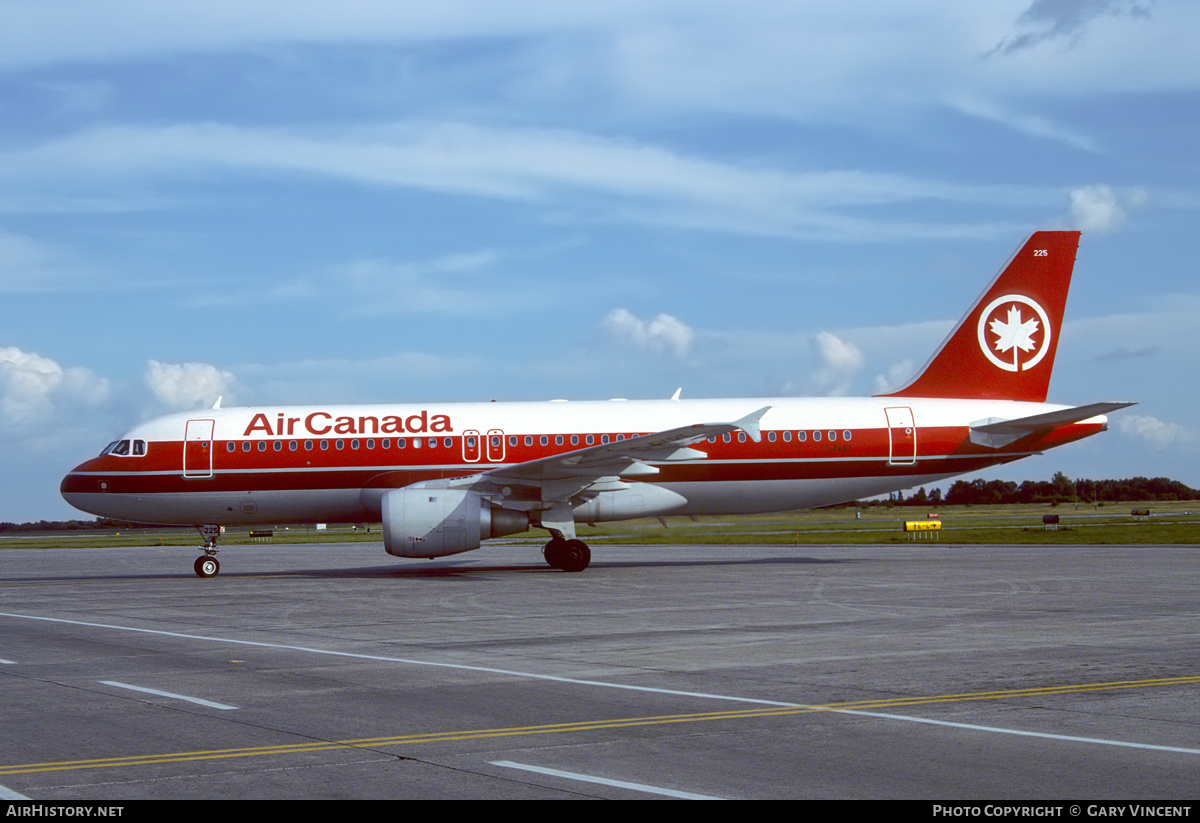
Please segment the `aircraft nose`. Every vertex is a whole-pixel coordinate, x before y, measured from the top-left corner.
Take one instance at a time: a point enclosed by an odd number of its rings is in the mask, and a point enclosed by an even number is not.
[[[67,503],[76,508],[83,510],[79,504],[80,496],[78,489],[77,479],[74,474],[74,470],[64,476],[60,483],[60,494]]]
[[[93,514],[100,514],[90,502],[102,491],[101,482],[89,477],[85,473],[90,461],[78,465],[65,475],[60,483],[60,494],[67,503],[81,511]]]

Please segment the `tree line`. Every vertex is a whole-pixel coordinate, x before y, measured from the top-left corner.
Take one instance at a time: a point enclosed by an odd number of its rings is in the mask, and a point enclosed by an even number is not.
[[[24,523],[0,522],[0,533],[10,532],[67,531],[117,530],[123,530],[145,528],[163,528],[149,524],[142,524],[108,518],[96,518],[92,520],[70,520],[26,522]]]
[[[939,487],[928,492],[922,487],[906,496],[898,493],[890,502],[896,505],[926,506],[949,505],[974,505],[1030,503],[1055,505],[1074,502],[1092,504],[1147,501],[1175,501],[1200,499],[1200,492],[1178,481],[1163,477],[1155,478],[1140,477],[1102,480],[1080,479],[1074,480],[1057,471],[1049,481],[1028,480],[1020,483],[1000,480],[960,480],[953,483],[944,494]]]

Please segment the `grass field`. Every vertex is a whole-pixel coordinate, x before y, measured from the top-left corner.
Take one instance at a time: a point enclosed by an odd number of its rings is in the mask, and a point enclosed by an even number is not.
[[[906,507],[842,508],[754,515],[704,517],[696,520],[682,517],[649,518],[590,526],[580,524],[579,537],[594,546],[612,543],[831,545],[896,543],[931,540],[967,544],[1200,544],[1200,500],[1176,503],[1123,503],[1104,506],[1036,505],[950,506],[936,510],[942,525],[941,531],[910,536],[903,532],[904,520],[926,520],[929,510]],[[186,528],[133,529],[122,532],[13,533],[0,538],[0,549],[23,549],[118,546],[199,545],[200,540],[194,529]],[[276,527],[271,541],[281,543],[346,542],[381,543],[380,525],[372,524],[367,531],[337,524],[319,531],[310,526]],[[230,528],[220,540],[222,546],[251,543],[250,528]],[[538,530],[505,539],[509,542],[545,543],[544,531]],[[1058,528],[1046,528],[1041,519],[1054,513],[1061,519]],[[1132,516],[1134,510],[1150,510],[1151,516]]]

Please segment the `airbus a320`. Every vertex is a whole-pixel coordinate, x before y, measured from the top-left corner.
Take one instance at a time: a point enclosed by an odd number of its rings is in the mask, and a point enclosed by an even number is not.
[[[1080,236],[1072,230],[1035,232],[994,279],[915,378],[898,390],[874,397],[689,400],[614,401],[218,408],[170,415],[137,426],[65,476],[60,489],[67,502],[88,513],[135,522],[196,525],[205,540],[193,569],[202,578],[218,574],[217,541],[222,526],[328,522],[382,522],[385,550],[398,557],[433,558],[479,549],[484,541],[537,528],[549,533],[543,557],[556,570],[580,572],[590,563],[591,549],[576,536],[576,524],[654,516],[753,513],[819,507],[931,483],[1042,452],[1107,430],[1106,414],[1132,404],[1107,401],[1078,406],[1047,404],[1046,397]]]

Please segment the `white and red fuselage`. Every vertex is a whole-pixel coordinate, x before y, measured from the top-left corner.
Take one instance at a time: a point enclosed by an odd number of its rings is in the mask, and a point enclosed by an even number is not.
[[[61,493],[74,506],[94,514],[140,522],[200,525],[209,538],[195,569],[202,577],[216,573],[215,538],[220,526],[318,522],[383,522],[385,550],[398,556],[433,557],[476,549],[483,540],[541,527],[553,535],[545,554],[552,566],[575,571],[586,567],[591,553],[575,536],[575,524],[648,516],[747,513],[817,507],[922,485],[1036,454],[1107,429],[1105,414],[1128,403],[1064,406],[1045,403],[1079,238],[1079,232],[1035,232],[978,299],[911,383],[883,397],[813,398],[568,402],[228,408],[176,414],[141,424],[63,478]]]
[[[128,448],[111,449],[75,468],[63,481],[62,494],[76,508],[130,521],[176,524],[219,523],[233,525],[310,522],[379,522],[382,493],[421,481],[457,478],[703,421],[737,420],[760,406],[768,406],[757,442],[741,430],[708,437],[691,447],[704,457],[661,464],[654,475],[623,479],[656,487],[669,493],[627,494],[625,489],[601,493],[575,509],[577,522],[594,522],[651,515],[747,513],[816,507],[917,486],[1017,459],[1105,430],[1105,417],[1061,425],[997,450],[971,442],[970,423],[983,420],[1020,418],[1070,407],[988,400],[865,398],[776,398],[750,400],[568,401],[380,406],[233,408],[172,415],[137,426],[124,436]]]

